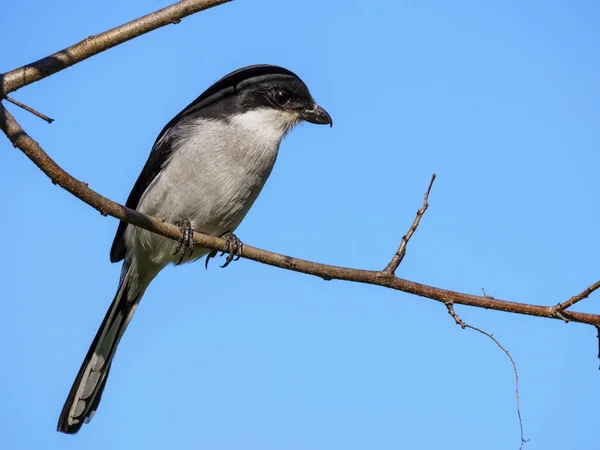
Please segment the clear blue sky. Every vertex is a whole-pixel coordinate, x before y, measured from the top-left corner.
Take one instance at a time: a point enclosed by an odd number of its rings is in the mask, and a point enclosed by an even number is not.
[[[334,129],[304,125],[285,138],[273,175],[237,234],[248,244],[321,262],[372,269],[384,268],[418,209],[431,174],[438,173],[425,217],[398,275],[417,281],[478,295],[483,287],[493,297],[550,305],[569,298],[599,278],[600,106],[600,3],[592,1],[300,1],[237,1],[143,36],[15,93],[14,97],[57,119],[51,126],[10,106],[17,119],[63,167],[105,196],[124,202],[161,127],[220,76],[243,65],[266,62],[286,66],[300,75],[334,119]],[[114,293],[120,267],[109,263],[108,253],[117,224],[50,183],[36,167],[2,138],[0,142],[0,187],[2,210],[1,311],[0,446],[10,450],[105,448],[255,450],[519,449],[519,431],[515,408],[513,371],[507,358],[488,338],[456,326],[440,303],[376,287],[316,279],[242,260],[223,270],[198,264],[163,271],[150,287],[118,351],[98,415],[73,438],[55,432],[57,418],[72,381]],[[522,411],[528,450],[598,449],[600,378],[596,332],[592,327],[457,306],[462,319],[493,333],[512,353],[520,371]],[[1,71],[7,71],[168,4],[165,0],[83,2],[31,0],[4,4],[0,15]],[[600,294],[595,294],[577,309],[600,313]]]

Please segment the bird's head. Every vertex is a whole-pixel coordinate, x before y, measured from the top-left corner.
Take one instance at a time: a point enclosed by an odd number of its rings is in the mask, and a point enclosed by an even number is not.
[[[233,120],[239,125],[259,130],[271,129],[283,135],[299,122],[304,121],[316,124],[328,124],[332,127],[332,120],[328,112],[316,103],[306,85],[296,74],[282,67],[264,64],[244,67],[225,76],[210,87],[181,113],[196,115],[205,119]]]

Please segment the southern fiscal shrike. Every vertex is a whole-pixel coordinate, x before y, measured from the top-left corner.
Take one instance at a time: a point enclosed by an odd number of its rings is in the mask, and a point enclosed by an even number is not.
[[[208,253],[207,260],[216,253],[193,247],[193,231],[227,237],[228,255],[225,265],[241,253],[241,242],[232,234],[257,198],[272,170],[282,138],[300,121],[333,125],[330,115],[314,101],[307,87],[297,75],[281,67],[269,65],[253,65],[234,71],[215,83],[169,122],[160,133],[126,203],[127,207],[178,225],[181,231],[179,242],[122,222],[118,226],[110,254],[111,262],[123,261],[120,281],[116,294],[83,362],[59,417],[58,431],[71,434],[78,432],[82,425],[90,421],[98,407],[117,346],[145,291],[155,276],[170,263],[178,264],[197,260]]]

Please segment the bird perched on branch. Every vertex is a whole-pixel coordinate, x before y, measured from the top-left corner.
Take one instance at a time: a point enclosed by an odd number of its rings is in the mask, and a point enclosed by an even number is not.
[[[234,71],[215,83],[169,122],[158,135],[148,159],[129,196],[125,206],[149,215],[162,218],[180,227],[180,238],[177,242],[123,222],[119,224],[110,254],[111,262],[123,261],[120,281],[116,294],[83,362],[59,417],[58,431],[71,434],[77,433],[83,424],[91,420],[98,407],[117,346],[145,291],[156,275],[170,263],[179,264],[196,260],[207,254],[206,262],[217,253],[193,246],[193,231],[226,237],[228,254],[224,267],[241,254],[243,245],[233,233],[257,198],[272,170],[282,138],[300,121],[333,125],[330,115],[314,101],[307,87],[299,77],[287,69],[270,65],[253,65]]]

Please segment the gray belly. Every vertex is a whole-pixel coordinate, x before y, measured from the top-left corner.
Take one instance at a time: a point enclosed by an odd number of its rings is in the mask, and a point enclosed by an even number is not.
[[[218,236],[236,229],[258,196],[271,172],[278,152],[279,142],[269,146],[258,146],[248,141],[232,146],[222,142],[210,148],[200,148],[192,142],[178,148],[167,165],[149,187],[140,201],[137,209],[141,212],[164,219],[172,223],[181,218],[189,218],[195,231]],[[129,230],[129,226],[125,238],[136,247],[134,251],[139,259],[147,258],[156,264],[165,264],[177,260],[172,254],[176,245],[174,241],[140,229]],[[207,253],[204,249],[196,249],[191,260],[196,259]]]

